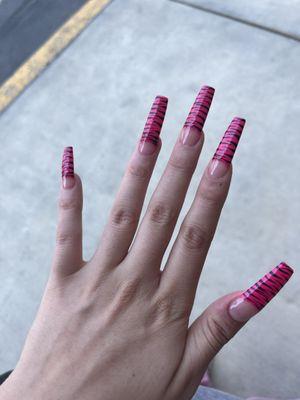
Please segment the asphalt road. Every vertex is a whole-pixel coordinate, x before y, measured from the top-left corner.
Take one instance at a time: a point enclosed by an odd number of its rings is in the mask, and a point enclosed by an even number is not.
[[[0,85],[27,59],[75,12],[87,1],[85,0],[74,0],[70,1],[60,0],[3,0],[0,4]]]

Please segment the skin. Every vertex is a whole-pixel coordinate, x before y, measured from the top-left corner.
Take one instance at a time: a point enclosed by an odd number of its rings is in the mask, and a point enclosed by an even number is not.
[[[195,146],[184,145],[178,138],[166,168],[138,228],[139,219],[148,183],[160,149],[161,142],[153,155],[142,155],[137,147],[128,165],[98,247],[90,261],[82,261],[82,188],[79,176],[75,174],[75,185],[70,189],[61,188],[59,199],[59,213],[56,246],[50,275],[38,313],[28,336],[20,359],[13,373],[0,388],[0,400],[59,400],[130,400],[134,399],[163,400],[191,399],[209,363],[222,347],[244,324],[233,320],[228,313],[229,304],[241,293],[232,293],[212,303],[190,327],[189,319],[199,278],[230,184],[232,168],[229,164],[224,176],[220,178],[211,175],[210,165],[205,169],[192,205],[183,222],[166,264],[162,266],[162,259],[171,237],[203,145],[204,134]]]

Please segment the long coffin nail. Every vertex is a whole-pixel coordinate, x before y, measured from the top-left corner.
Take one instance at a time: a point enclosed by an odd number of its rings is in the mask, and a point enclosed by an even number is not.
[[[245,322],[260,311],[276,295],[287,282],[293,274],[293,269],[283,262],[268,273],[261,279],[248,289],[240,296],[232,302],[229,308],[229,313],[233,319],[239,322]]]
[[[142,154],[149,155],[153,154],[156,151],[159,140],[159,137],[167,108],[168,100],[165,96],[157,96],[154,101],[147,119],[140,142],[139,146],[139,150]]]
[[[207,86],[203,86],[197,96],[183,127],[181,135],[181,142],[186,145],[193,146],[199,141],[201,136],[203,127],[205,122],[211,105],[215,90],[214,88]]]
[[[63,187],[66,189],[72,188],[75,185],[74,167],[73,147],[69,146],[64,148],[63,156],[62,161],[62,179]]]
[[[235,117],[231,122],[224,135],[214,155],[210,165],[210,174],[213,176],[218,178],[223,176],[227,172],[229,167],[231,163],[237,147],[246,122],[244,118]]]

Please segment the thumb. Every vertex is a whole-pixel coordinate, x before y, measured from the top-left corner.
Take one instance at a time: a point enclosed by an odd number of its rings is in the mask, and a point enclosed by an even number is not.
[[[281,263],[244,292],[237,292],[229,294],[219,299],[210,305],[194,322],[189,329],[184,356],[175,381],[181,388],[185,388],[183,398],[190,399],[200,383],[202,377],[210,362],[221,349],[243,326],[247,321],[261,310],[279,291],[286,283],[294,272],[286,263]]]

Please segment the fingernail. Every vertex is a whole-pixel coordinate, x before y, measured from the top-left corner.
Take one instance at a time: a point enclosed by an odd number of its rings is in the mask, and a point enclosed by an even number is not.
[[[202,134],[202,130],[208,114],[211,105],[215,90],[211,87],[207,86],[203,86],[197,96],[183,127],[181,135],[181,141],[184,145],[193,146],[198,143]]]
[[[228,170],[231,163],[237,147],[246,122],[243,118],[235,117],[231,122],[224,135],[216,151],[210,164],[210,174],[215,177],[219,178],[225,175]]]
[[[69,146],[64,148],[63,156],[62,161],[62,183],[64,188],[67,189],[71,188],[75,185],[74,166],[73,147]]]
[[[285,263],[283,262],[268,273],[261,279],[248,289],[240,296],[232,302],[229,308],[229,313],[233,319],[239,322],[244,322],[248,320],[266,306],[266,305],[281,289],[285,285],[295,271]]]
[[[154,101],[147,119],[141,139],[140,138],[139,150],[142,154],[149,155],[153,154],[156,150],[159,142],[159,137],[167,108],[168,100],[165,96],[157,96]]]

